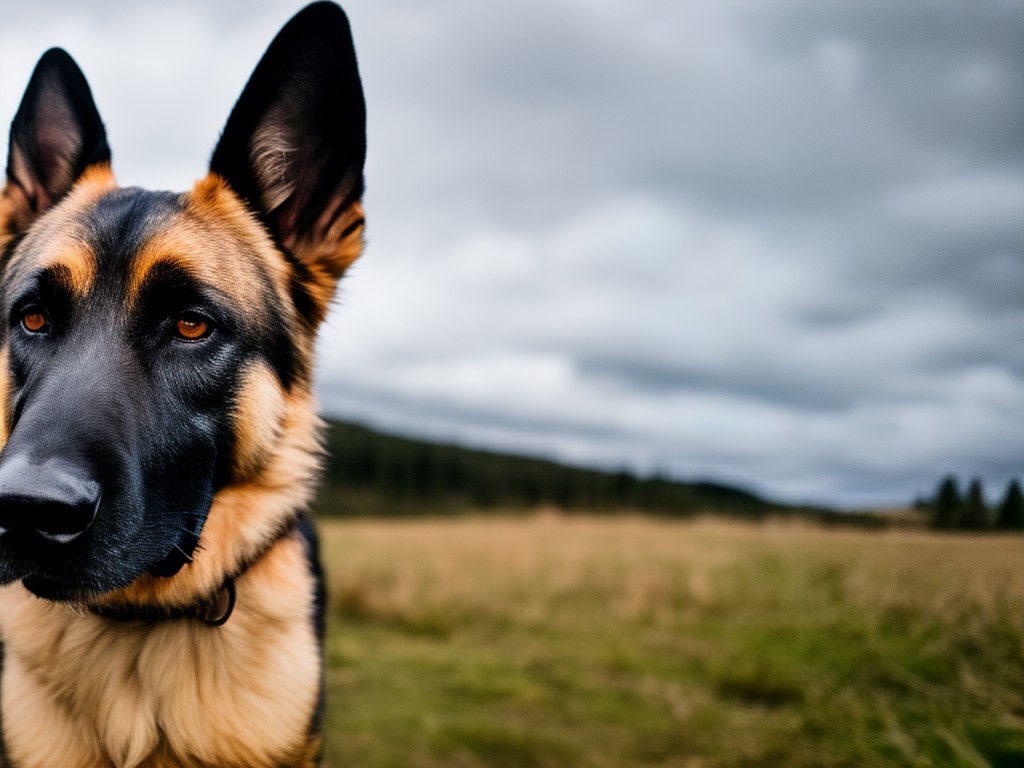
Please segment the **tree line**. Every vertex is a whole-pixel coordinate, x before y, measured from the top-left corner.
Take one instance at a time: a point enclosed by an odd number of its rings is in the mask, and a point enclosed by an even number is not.
[[[467,512],[530,510],[548,505],[565,511],[614,512],[628,510],[675,517],[712,513],[755,520],[779,516],[808,519],[831,525],[881,527],[899,523],[896,518],[867,511],[857,513],[782,504],[743,489],[712,482],[681,482],[657,473],[646,477],[627,470],[606,471],[570,466],[537,458],[493,452],[381,433],[360,425],[330,420],[327,425],[325,472],[314,512],[326,516],[397,517],[457,514]],[[933,498],[916,502],[935,528],[950,530],[1024,530],[1024,502],[1019,481],[1012,481],[1003,499],[994,507],[987,506],[981,480],[973,480],[964,495],[955,476],[944,478]]]
[[[355,424],[330,421],[326,436],[327,460],[316,512],[333,516],[397,516],[449,514],[465,510],[514,510],[549,505],[565,510],[612,511],[629,509],[674,516],[713,512],[758,519],[782,507],[740,488],[709,482],[680,482],[660,475],[640,476],[628,470],[604,471],[562,465],[552,461],[467,448],[384,434]]]
[[[1003,531],[1024,531],[1024,497],[1019,479],[1011,479],[999,502],[992,506],[987,503],[982,482],[979,478],[972,479],[967,488],[966,493],[962,493],[958,479],[952,474],[942,479],[933,499],[923,505],[929,514],[932,527],[942,530]]]

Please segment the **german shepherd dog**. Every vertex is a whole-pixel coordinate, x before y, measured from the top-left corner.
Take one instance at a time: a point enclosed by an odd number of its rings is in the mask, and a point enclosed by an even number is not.
[[[0,198],[0,444],[0,634],[3,643],[1,764],[22,768],[315,766],[321,749],[323,595],[313,534],[303,515],[313,496],[321,452],[320,425],[311,391],[314,339],[341,276],[362,251],[365,107],[348,20],[338,6],[321,1],[295,15],[270,45],[230,115],[204,178],[183,194],[117,187],[103,125],[82,72],[62,49],[42,55],[12,124],[6,183]]]

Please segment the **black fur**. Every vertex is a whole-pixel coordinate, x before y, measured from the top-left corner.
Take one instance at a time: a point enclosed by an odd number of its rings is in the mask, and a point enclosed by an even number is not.
[[[308,518],[302,517],[297,526],[306,543],[307,561],[316,589],[312,618],[318,645],[323,655],[326,628],[326,595],[325,580],[319,552],[320,551],[319,540],[316,530]],[[326,691],[325,680],[322,673],[319,688],[317,706],[310,724],[310,734],[321,732],[326,703]],[[321,669],[323,669],[323,658],[321,658]]]
[[[338,213],[363,195],[362,171],[366,152],[365,127],[366,119],[365,104],[348,21],[343,11],[331,2],[318,2],[309,6],[282,29],[255,70],[233,110],[211,159],[210,170],[223,176],[267,224],[281,242],[296,233],[307,233],[325,224],[320,218]],[[274,194],[273,185],[254,172],[251,162],[251,151],[259,130],[272,123],[293,150],[283,159],[291,191],[281,203],[268,204],[267,197]]]

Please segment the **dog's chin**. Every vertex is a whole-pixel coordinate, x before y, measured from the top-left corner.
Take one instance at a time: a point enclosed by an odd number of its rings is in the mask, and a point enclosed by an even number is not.
[[[54,602],[71,603],[81,604],[87,601],[89,597],[97,594],[92,590],[84,589],[77,585],[68,584],[64,582],[37,575],[23,579],[22,584],[25,589],[37,597]]]
[[[8,536],[0,550],[0,586],[20,582],[32,595],[55,602],[89,605],[106,594],[127,588],[146,575],[168,578],[173,576],[191,560],[199,539],[190,532],[200,530],[205,516],[194,515],[183,528],[191,535],[178,535],[139,543],[132,557],[124,557],[123,553],[128,547],[122,544],[103,548],[90,547],[89,542],[76,542],[68,547],[60,547],[48,542],[13,540]]]
[[[101,595],[126,587],[139,578],[145,572],[141,570],[138,574],[126,573],[116,578],[105,578],[101,580],[91,580],[84,582],[79,580],[71,581],[64,578],[38,573],[25,577],[20,581],[26,590],[38,597],[52,602],[69,603],[85,606]]]

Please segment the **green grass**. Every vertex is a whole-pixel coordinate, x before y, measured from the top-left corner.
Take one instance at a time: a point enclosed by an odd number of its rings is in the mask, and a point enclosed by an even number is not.
[[[323,523],[324,555],[329,575],[327,766],[415,768],[678,766],[1024,766],[1024,537],[953,537],[911,531],[876,533],[769,524],[758,526],[713,521],[675,522],[637,518],[571,518],[545,515],[527,518]]]

